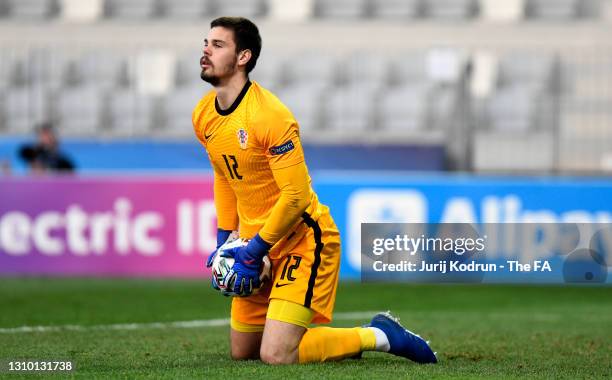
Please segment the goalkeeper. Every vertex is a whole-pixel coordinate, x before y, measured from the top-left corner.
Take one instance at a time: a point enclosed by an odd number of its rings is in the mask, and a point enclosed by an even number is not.
[[[202,79],[215,87],[200,100],[193,112],[193,124],[196,136],[206,149],[214,171],[214,197],[218,220],[218,247],[226,241],[232,230],[238,230],[241,238],[250,239],[248,245],[233,250],[235,283],[233,293],[240,296],[232,298],[231,313],[231,354],[233,359],[258,359],[271,364],[321,362],[355,356],[366,350],[384,351],[424,363],[435,362],[436,358],[425,341],[405,329],[389,314],[376,314],[368,327],[345,328],[309,327],[311,323],[327,323],[331,321],[336,294],[341,253],[339,232],[326,206],[320,203],[311,186],[299,134],[298,124],[288,109],[271,93],[249,78],[261,51],[261,39],[257,28],[249,19],[222,17],[212,21],[200,62]],[[259,287],[259,271],[264,255],[269,255],[273,269],[272,278],[257,294],[251,295],[254,288]]]

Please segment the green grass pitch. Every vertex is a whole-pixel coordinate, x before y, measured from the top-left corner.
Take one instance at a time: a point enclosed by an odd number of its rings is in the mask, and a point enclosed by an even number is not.
[[[207,281],[99,279],[0,279],[0,362],[12,359],[71,359],[76,365],[76,370],[67,376],[85,379],[132,378],[297,379],[344,378],[348,379],[445,378],[606,378],[612,377],[612,287],[517,286],[487,285],[407,285],[341,283],[335,312],[353,312],[391,309],[407,327],[429,339],[440,360],[438,365],[418,365],[403,359],[379,353],[365,353],[363,359],[332,363],[271,367],[257,361],[235,362],[228,357],[228,326],[187,328],[166,327],[125,330],[102,327],[71,331],[16,332],[8,328],[23,326],[94,326],[129,323],[169,322],[226,318],[229,313],[229,301],[209,288]],[[354,326],[367,322],[367,317],[355,320],[335,321],[334,326]],[[33,377],[3,372],[0,378]]]

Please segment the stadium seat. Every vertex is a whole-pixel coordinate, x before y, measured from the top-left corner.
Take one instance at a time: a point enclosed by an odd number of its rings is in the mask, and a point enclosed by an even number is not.
[[[475,134],[473,145],[473,170],[481,172],[548,172],[553,169],[554,162],[553,137],[551,133],[545,132],[527,132],[523,133],[491,131],[480,131]]]
[[[103,119],[107,110],[105,94],[95,85],[86,85],[63,89],[57,96],[57,101],[56,110],[58,121],[58,127],[62,134],[69,135],[76,135],[99,136],[104,134],[107,121]]]
[[[323,88],[334,85],[338,83],[337,61],[335,57],[329,54],[311,50],[305,50],[297,55],[287,66],[287,76],[289,82],[299,84],[306,84]]]
[[[68,54],[62,50],[49,48],[36,48],[30,50],[24,61],[26,69],[26,78],[30,86],[42,86],[54,91],[58,89],[62,84],[69,60]]]
[[[371,0],[371,10],[373,18],[390,19],[410,19],[419,18],[421,11],[421,0]]]
[[[428,114],[429,96],[432,89],[429,85],[423,83],[420,85],[406,85],[394,87],[388,90],[383,92],[378,111],[378,122],[382,130],[386,132],[410,132],[425,129],[427,125]]]
[[[519,21],[525,16],[525,0],[505,0],[501,1],[497,0],[480,0],[480,15],[483,20],[494,22],[514,22]]]
[[[0,89],[11,87],[19,87],[27,85],[27,71],[25,63],[26,59],[23,55],[18,53],[13,50],[8,49],[4,51],[0,50]]]
[[[471,18],[476,14],[477,8],[477,4],[475,0],[426,0],[426,15],[431,18],[441,20],[466,20]]]
[[[492,96],[487,105],[488,116],[490,119],[491,127],[496,130],[511,132],[525,132],[536,127],[536,122],[538,107],[538,103],[543,95],[535,92],[531,86],[524,86],[519,85],[511,87],[497,90]]]
[[[264,16],[267,11],[267,4],[265,0],[216,0],[214,4],[214,11],[217,15],[230,16],[254,17]]]
[[[111,18],[127,20],[145,20],[153,18],[157,15],[159,10],[157,6],[158,5],[157,0],[131,0],[127,1],[123,0],[105,0],[105,15]]]
[[[349,19],[358,19],[366,17],[368,12],[368,0],[315,0],[314,5],[314,16],[317,18],[326,18]]]
[[[126,81],[128,66],[126,59],[115,52],[110,50],[104,51],[98,50],[84,52],[81,56],[77,58],[75,64],[77,72],[75,74],[83,84],[92,84],[98,86],[102,91],[120,86],[122,81]]]
[[[37,124],[50,119],[51,115],[50,99],[50,95],[48,91],[41,87],[25,87],[10,88],[4,96],[4,119],[5,129],[10,133],[27,134],[32,132]]]
[[[512,85],[519,83],[545,88],[551,85],[552,76],[555,62],[554,56],[544,53],[525,51],[516,51],[502,56],[500,60],[499,75],[498,81],[501,86]]]
[[[11,18],[21,20],[38,20],[50,18],[56,14],[58,10],[58,5],[56,0],[6,0],[6,10]]]
[[[159,108],[155,97],[148,95],[140,95],[131,89],[126,89],[113,92],[109,99],[109,120],[111,128],[111,133],[116,136],[142,136],[148,134],[155,126],[159,124]]]
[[[336,133],[343,137],[348,141],[371,129],[375,124],[375,111],[377,107],[377,99],[379,99],[378,86],[372,85],[350,85],[332,88],[328,91],[323,102],[323,109],[324,121],[330,133]]]
[[[429,76],[427,64],[427,53],[419,50],[413,51],[402,51],[390,58],[389,66],[390,84],[400,86],[407,84],[414,84],[429,81]]]
[[[569,20],[577,18],[579,15],[579,0],[527,0],[526,11],[527,18],[537,19],[554,20]]]
[[[160,133],[176,136],[193,136],[192,112],[194,108],[205,93],[211,88],[200,81],[200,83],[195,83],[188,86],[179,87],[175,89],[164,98],[161,104],[163,108],[163,122],[166,126]]]
[[[61,18],[66,21],[73,22],[90,22],[95,21],[101,18],[104,9],[103,4],[104,6],[103,0],[61,0]]]
[[[389,62],[386,56],[378,54],[370,54],[359,51],[350,54],[344,58],[340,64],[342,70],[339,74],[341,84],[356,84],[362,86],[366,86],[383,87],[389,84]]]
[[[201,49],[192,49],[178,53],[176,66],[175,82],[177,86],[189,86],[203,83],[200,76],[201,72],[200,60],[203,54]]]
[[[179,21],[184,20],[193,20],[202,18],[210,14],[211,12],[210,6],[211,2],[207,0],[164,0],[162,4],[162,8],[161,12],[164,17]]]
[[[269,90],[274,91],[286,85],[287,81],[287,61],[282,55],[276,54],[273,52],[267,52],[259,58],[253,71],[249,75],[250,78],[256,81]]]
[[[301,135],[311,138],[315,138],[322,127],[321,110],[321,99],[325,90],[317,85],[311,85],[303,83],[296,86],[290,86],[276,92],[277,97],[288,107],[300,125],[300,131]]]

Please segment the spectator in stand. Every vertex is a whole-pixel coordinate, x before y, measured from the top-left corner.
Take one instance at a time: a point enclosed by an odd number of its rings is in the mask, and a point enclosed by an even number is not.
[[[40,125],[36,128],[37,138],[36,143],[23,145],[19,151],[19,155],[28,165],[33,173],[49,172],[70,173],[75,170],[75,166],[70,158],[59,150],[59,143],[52,124],[47,122]]]

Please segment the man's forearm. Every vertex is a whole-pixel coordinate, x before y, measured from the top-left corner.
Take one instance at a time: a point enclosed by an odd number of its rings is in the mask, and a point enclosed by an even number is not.
[[[305,163],[301,163],[287,168],[274,170],[273,173],[276,181],[281,191],[281,194],[259,234],[264,241],[272,245],[281,239],[299,219],[310,203],[310,187],[308,173]]]

